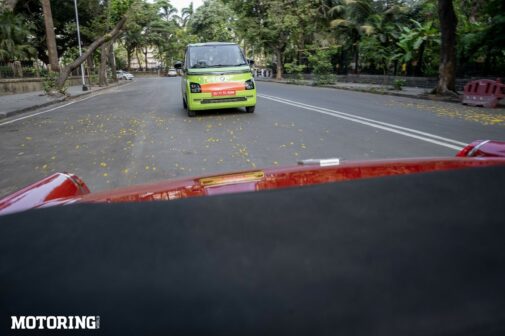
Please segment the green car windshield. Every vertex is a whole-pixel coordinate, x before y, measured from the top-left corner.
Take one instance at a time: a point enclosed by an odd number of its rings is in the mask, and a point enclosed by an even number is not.
[[[230,44],[232,45],[215,45],[193,46],[189,48],[189,63],[188,68],[199,68],[220,67],[235,66],[248,65],[238,45]]]

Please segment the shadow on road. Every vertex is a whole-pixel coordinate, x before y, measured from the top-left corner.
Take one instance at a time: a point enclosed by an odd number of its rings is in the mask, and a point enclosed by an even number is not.
[[[230,108],[228,109],[220,109],[206,110],[196,111],[196,116],[199,117],[211,117],[221,115],[227,115],[246,114],[244,115],[250,114],[245,111],[245,109],[241,108]],[[187,112],[185,109],[181,109],[182,113],[186,116],[187,116]]]

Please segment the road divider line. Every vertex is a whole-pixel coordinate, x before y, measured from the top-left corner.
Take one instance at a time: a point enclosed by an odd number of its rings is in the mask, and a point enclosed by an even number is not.
[[[33,117],[43,114],[48,113],[61,108],[80,102],[84,101],[91,98],[107,93],[103,90],[97,91],[99,92],[89,94],[88,96],[81,99],[77,99],[65,104],[57,106],[53,108],[46,110],[34,113],[7,121],[3,122],[0,123],[0,127],[6,125],[19,121]],[[119,86],[115,86],[108,89],[115,89],[121,87]],[[131,84],[132,83],[128,83],[121,86],[123,87]]]
[[[272,98],[302,105],[341,115],[366,121],[393,128],[398,129],[436,139],[462,146],[466,146],[468,144],[466,143],[455,140],[443,137],[433,134],[409,128],[401,126],[372,119],[358,116],[343,112],[329,109],[322,107],[315,106],[278,97],[266,95],[258,95],[267,98]]]
[[[467,144],[455,140],[442,137],[432,134],[396,125],[382,122],[367,118],[355,116],[350,114],[306,104],[278,97],[261,94],[258,94],[259,97],[282,103],[296,107],[314,111],[320,113],[369,126],[391,132],[420,140],[455,150],[460,150]]]

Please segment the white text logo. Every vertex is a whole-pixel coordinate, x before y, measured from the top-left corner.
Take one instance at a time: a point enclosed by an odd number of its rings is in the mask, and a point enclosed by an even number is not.
[[[11,329],[100,329],[100,316],[11,316]]]

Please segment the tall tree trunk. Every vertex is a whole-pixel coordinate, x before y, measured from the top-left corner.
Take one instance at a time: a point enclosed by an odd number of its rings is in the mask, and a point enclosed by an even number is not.
[[[242,49],[243,47],[245,57],[248,58],[248,50],[247,45],[244,40],[242,40],[243,44],[242,45]]]
[[[92,83],[92,71],[94,67],[92,55],[86,59],[86,64],[84,68],[85,75],[87,76],[88,86],[91,86],[95,83]]]
[[[339,61],[338,74],[347,74],[346,61],[345,63],[346,57],[346,55],[343,47],[342,47],[340,52]]]
[[[128,17],[124,15],[112,30],[96,40],[91,44],[83,54],[71,63],[62,69],[58,78],[56,82],[56,90],[61,91],[69,75],[72,71],[78,67],[99,47],[104,43],[115,39],[122,31],[122,29]]]
[[[456,36],[457,18],[455,14],[452,0],[438,0],[438,13],[440,22],[441,40],[439,74],[439,81],[437,87],[433,90],[437,94],[447,94],[452,95],[456,94],[455,86],[456,52]]]
[[[491,55],[492,47],[488,45],[486,48],[485,55],[485,59],[483,71],[485,76],[488,76],[491,66]]]
[[[279,48],[275,50],[276,60],[276,78],[277,80],[281,80],[284,78],[282,77],[283,71],[283,52]]]
[[[14,76],[17,77],[22,78],[23,76],[23,71],[22,66],[20,61],[14,61],[14,67],[15,71],[14,72]]]
[[[144,53],[145,65],[145,70],[148,71],[148,50],[146,47],[146,50],[142,53]]]
[[[99,71],[99,86],[107,86],[107,75],[106,77],[107,69],[108,54],[109,48],[109,43],[103,43],[101,47],[101,53]]]
[[[359,70],[359,45],[357,42],[355,45],[355,50],[354,61],[355,65],[354,70],[354,74],[358,74]]]
[[[305,35],[303,34],[302,33],[298,44],[298,50],[303,50],[305,47]],[[297,53],[298,63],[300,65],[302,64],[303,52],[298,51]]]
[[[130,72],[131,70],[131,65],[133,50],[131,49],[127,49],[127,71]]]
[[[423,70],[422,70],[424,59],[424,54],[426,46],[426,44],[424,41],[419,48],[419,52],[418,61],[415,67],[414,71],[414,75],[418,76],[422,76],[423,74]]]
[[[108,61],[111,68],[111,77],[114,82],[118,81],[117,80],[117,76],[116,71],[117,71],[116,66],[116,64],[114,52],[114,41],[112,41],[110,42],[109,53],[109,61]]]
[[[135,52],[135,53],[137,60],[138,65],[138,69],[139,71],[143,71],[143,67],[141,61],[141,57],[139,56],[139,52],[137,48]]]
[[[43,11],[44,19],[46,34],[46,39],[48,55],[49,60],[50,70],[58,72],[60,71],[58,60],[56,41],[54,30],[54,26],[53,21],[51,9],[50,0],[41,0],[42,7]]]
[[[470,4],[469,4],[471,6],[469,17],[469,22],[473,24],[477,23],[478,21],[478,14],[479,10],[482,6],[484,2],[485,1],[479,0],[472,0]],[[467,4],[465,4],[465,5],[469,5]]]

